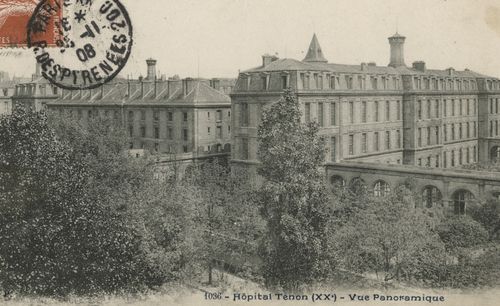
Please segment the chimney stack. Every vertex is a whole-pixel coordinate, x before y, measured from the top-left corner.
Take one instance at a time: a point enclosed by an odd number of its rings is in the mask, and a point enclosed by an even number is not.
[[[156,65],[157,61],[154,59],[150,58],[146,60],[147,66],[147,75],[146,79],[149,80],[155,80],[156,76]]]
[[[390,67],[394,67],[407,66],[404,62],[404,44],[406,37],[400,35],[400,34],[396,33],[396,34],[388,38],[390,45],[390,61],[389,65]]]
[[[278,57],[274,55],[264,54],[262,57],[262,66],[265,67],[271,63],[272,62],[278,59]]]
[[[414,69],[415,69],[419,71],[424,72],[426,71],[426,65],[424,61],[414,61],[412,65]]]

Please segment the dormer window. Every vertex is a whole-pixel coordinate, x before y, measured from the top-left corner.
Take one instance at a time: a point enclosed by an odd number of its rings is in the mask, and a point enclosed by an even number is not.
[[[281,75],[281,83],[282,89],[286,89],[290,87],[289,82],[289,74],[287,73]]]

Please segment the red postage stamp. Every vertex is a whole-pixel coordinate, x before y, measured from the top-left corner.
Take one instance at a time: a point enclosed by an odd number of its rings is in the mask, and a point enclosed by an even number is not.
[[[13,47],[27,47],[27,26],[36,8],[40,1],[38,0],[0,0],[0,48]],[[48,45],[55,45],[57,37],[56,22],[61,18],[50,18],[51,24],[47,24],[46,27],[53,30],[46,31],[46,38]],[[63,1],[55,0],[59,4]],[[60,12],[63,10],[57,10]]]

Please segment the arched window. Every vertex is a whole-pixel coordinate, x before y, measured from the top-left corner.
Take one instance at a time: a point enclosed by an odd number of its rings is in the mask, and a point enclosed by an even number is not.
[[[470,191],[466,190],[459,190],[454,193],[452,197],[454,202],[454,213],[458,215],[464,215],[466,212],[466,207],[474,197],[472,193]]]
[[[441,193],[437,187],[433,186],[427,186],[423,189],[422,196],[423,207],[431,208],[437,205],[441,205],[442,203],[442,197]]]
[[[346,184],[345,180],[340,176],[338,175],[333,175],[332,177],[331,175],[330,181],[331,185],[336,188],[340,187],[344,188]]]
[[[374,190],[374,195],[377,197],[383,196],[387,196],[390,192],[390,187],[388,183],[382,180],[378,180],[374,185],[373,192]]]

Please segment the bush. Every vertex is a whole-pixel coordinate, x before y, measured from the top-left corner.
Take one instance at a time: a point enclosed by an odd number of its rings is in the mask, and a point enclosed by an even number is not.
[[[455,216],[444,220],[442,224],[438,228],[438,233],[441,239],[444,243],[448,251],[454,253],[458,252],[464,248],[470,248],[485,243],[488,238],[488,233],[480,223],[467,216]]]
[[[150,263],[142,234],[135,228],[130,216],[111,208],[104,198],[95,195],[96,175],[92,174],[87,163],[75,153],[74,148],[59,139],[50,127],[44,114],[17,110],[14,114],[0,118],[0,286],[7,294],[13,292],[24,294],[54,295],[63,296],[71,293],[88,294],[99,292],[111,293],[124,290],[133,291],[161,283],[164,279],[155,274]]]

